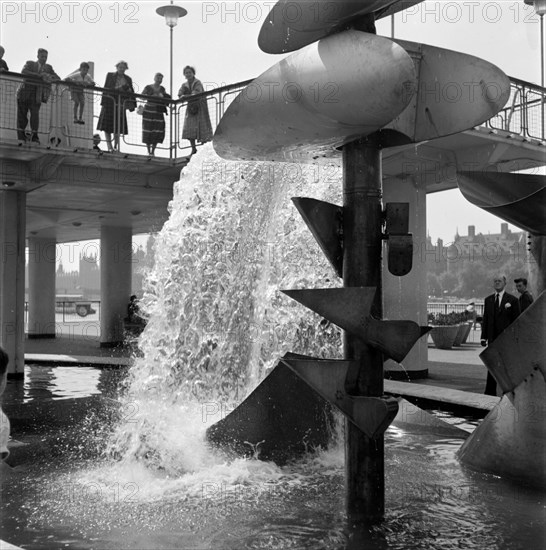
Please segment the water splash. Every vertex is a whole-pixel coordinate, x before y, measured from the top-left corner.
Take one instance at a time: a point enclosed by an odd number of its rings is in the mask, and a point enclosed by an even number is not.
[[[202,464],[207,453],[203,435],[208,422],[221,419],[208,414],[213,404],[221,414],[239,403],[286,351],[291,351],[338,358],[341,347],[339,330],[277,292],[282,288],[306,288],[336,286],[335,275],[288,197],[300,194],[339,203],[335,194],[341,187],[338,177],[332,177],[332,169],[326,170],[326,183],[315,167],[268,163],[240,163],[220,160],[208,145],[182,173],[169,206],[170,217],[155,240],[155,263],[146,280],[142,306],[149,319],[139,343],[143,357],[137,358],[128,376],[124,402],[131,405],[134,414],[122,421],[116,430],[111,449],[116,456],[146,459],[149,463],[173,473],[192,471],[196,464]]]

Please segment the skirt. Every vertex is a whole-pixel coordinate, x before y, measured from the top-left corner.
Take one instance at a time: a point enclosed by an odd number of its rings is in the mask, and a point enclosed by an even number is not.
[[[186,109],[182,134],[182,139],[194,139],[202,143],[204,143],[212,140],[213,134],[206,100],[199,100],[199,111],[194,115],[190,114],[187,108]]]
[[[154,144],[163,143],[165,136],[165,122],[163,113],[158,111],[158,107],[154,105],[152,106],[146,105],[143,112],[142,129],[142,142],[149,145]]]
[[[97,129],[112,134],[116,134],[127,135],[127,121],[125,109],[121,109],[121,126],[118,131],[118,118],[120,109],[117,102],[115,104],[113,100],[108,100],[101,108]]]

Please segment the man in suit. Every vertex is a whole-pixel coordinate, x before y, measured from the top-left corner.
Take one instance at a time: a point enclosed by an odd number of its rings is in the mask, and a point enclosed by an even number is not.
[[[516,289],[520,295],[519,300],[520,311],[522,314],[524,310],[532,304],[534,300],[532,294],[527,290],[527,286],[528,282],[526,278],[518,278],[513,281],[516,285]]]
[[[30,125],[32,133],[31,140],[33,142],[40,143],[38,135],[39,123],[39,111],[42,103],[47,103],[51,92],[51,82],[60,80],[60,77],[56,74],[51,65],[46,63],[48,55],[47,50],[40,48],[37,54],[37,61],[27,61],[21,72],[24,75],[32,77],[29,81],[25,79],[17,93],[17,120],[18,138],[21,142],[27,140],[25,131],[28,123],[28,114],[30,110]],[[37,82],[39,79],[44,83]]]
[[[519,303],[518,299],[505,291],[506,279],[505,275],[498,275],[494,277],[493,284],[495,293],[485,298],[484,305],[484,311],[482,324],[481,345],[484,346],[491,344],[518,316],[520,312]],[[486,395],[491,395],[496,396],[496,381],[488,371],[485,392]]]

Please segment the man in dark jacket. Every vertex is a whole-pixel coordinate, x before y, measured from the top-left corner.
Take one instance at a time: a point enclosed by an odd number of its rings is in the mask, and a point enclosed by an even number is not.
[[[506,284],[506,277],[503,275],[496,275],[493,281],[495,293],[485,298],[484,305],[484,311],[482,324],[481,345],[485,346],[492,343],[518,316],[520,312],[518,298],[504,291]],[[486,395],[496,395],[496,381],[488,371],[485,392]]]
[[[524,310],[532,304],[534,300],[532,295],[527,289],[528,282],[526,278],[518,278],[513,281],[516,285],[516,289],[520,295],[519,298],[520,311],[522,314]]]
[[[39,111],[42,103],[46,103],[51,93],[51,82],[60,80],[60,77],[56,74],[51,65],[46,63],[48,55],[47,50],[40,48],[37,55],[37,61],[27,61],[21,72],[23,75],[31,77],[28,81],[26,78],[17,93],[17,119],[18,139],[21,141],[26,141],[26,136],[25,132],[28,122],[28,113],[30,110],[30,125],[32,132],[31,142],[39,143],[38,131],[39,127]],[[44,83],[39,83],[40,79]]]

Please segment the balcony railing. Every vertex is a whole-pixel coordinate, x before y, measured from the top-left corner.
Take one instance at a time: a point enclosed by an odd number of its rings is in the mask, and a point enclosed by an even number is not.
[[[541,87],[515,78],[511,78],[511,94],[505,108],[487,122],[487,126],[493,129],[502,130],[527,138],[536,139],[542,141],[546,141],[545,129],[545,113],[546,89]]]
[[[191,150],[188,140],[182,140],[181,136],[188,103],[184,100],[158,100],[150,96],[139,94],[124,95],[99,87],[84,87],[85,106],[82,118],[84,124],[75,123],[70,91],[76,87],[69,82],[61,81],[50,84],[51,92],[47,103],[42,103],[40,107],[38,137],[41,144],[50,148],[93,149],[93,138],[101,110],[101,102],[104,92],[107,101],[116,102],[118,108],[111,111],[120,113],[125,109],[127,120],[127,134],[120,136],[119,152],[147,155],[146,145],[142,140],[142,117],[135,111],[129,112],[126,108],[129,102],[143,105],[149,100],[162,102],[167,108],[164,143],[156,145],[156,156],[175,160],[188,156]],[[10,141],[19,142],[17,131],[17,92],[23,81],[22,74],[8,72],[0,72],[0,138],[4,144]],[[191,97],[206,101],[212,127],[214,131],[228,106],[251,80],[220,87]],[[26,76],[24,80],[30,83],[45,86],[43,81]],[[104,138],[99,147],[105,151]],[[30,139],[30,127],[25,130]]]
[[[83,117],[84,124],[75,124],[73,118],[73,104],[70,98],[71,83],[61,81],[51,84],[51,94],[48,102],[41,105],[38,136],[43,146],[75,149],[93,149],[93,136],[100,112],[100,104],[103,92],[112,97],[112,91],[97,87],[84,89],[86,104]],[[546,90],[537,85],[511,78],[511,95],[506,107],[486,123],[487,127],[508,132],[527,138],[545,142],[545,110]],[[157,146],[156,151],[157,156],[175,161],[188,156],[191,150],[189,142],[181,137],[187,106],[186,100],[163,100],[168,110],[165,116],[166,130],[164,143]],[[23,76],[17,73],[1,72],[0,77],[0,138],[2,142],[17,141],[17,91],[23,81]],[[230,84],[192,97],[205,100],[208,107],[212,128],[216,128],[225,111],[238,94],[251,80]],[[142,141],[142,117],[135,111],[127,112],[127,134],[121,137],[119,148],[121,152],[147,155],[146,145]],[[145,104],[151,97],[135,93],[133,97],[117,95],[111,99],[123,107],[135,98],[138,104]],[[33,80],[25,76],[26,81]],[[104,150],[104,141],[101,146]]]

